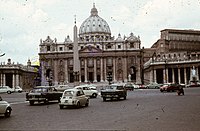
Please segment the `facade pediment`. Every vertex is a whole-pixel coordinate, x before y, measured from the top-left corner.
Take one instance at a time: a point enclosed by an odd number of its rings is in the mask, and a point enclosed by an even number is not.
[[[84,48],[80,50],[80,52],[85,53],[93,52],[94,54],[94,52],[99,53],[97,52],[102,52],[102,50],[98,48],[91,46],[88,46],[84,47]]]

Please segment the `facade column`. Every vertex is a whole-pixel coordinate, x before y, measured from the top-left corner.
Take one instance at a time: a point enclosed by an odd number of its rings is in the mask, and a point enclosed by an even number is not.
[[[87,77],[87,59],[85,57],[84,61],[85,61],[84,65],[85,65],[84,69],[85,73],[85,82],[88,82]]]
[[[16,76],[14,73],[12,76],[13,77],[12,82],[13,88],[15,88],[16,84],[16,78],[15,80]],[[12,88],[12,87],[11,86],[11,88]]]
[[[115,59],[117,58],[113,58],[113,81],[116,82],[116,60]]]
[[[69,61],[65,60],[65,68],[64,66],[65,72],[65,83],[68,83],[69,82],[68,75],[68,62]]]
[[[180,68],[178,68],[178,79],[179,83],[178,81],[179,85],[181,83],[181,79]]]
[[[175,81],[174,70],[174,68],[172,68],[172,69],[172,83],[176,82]]]
[[[97,72],[96,63],[96,58],[94,58],[94,82],[97,82],[97,73],[96,70]]]
[[[58,60],[56,58],[54,61],[54,79],[55,77],[54,81],[54,85],[58,85],[58,67],[57,69],[58,65]]]
[[[101,82],[104,82],[103,77],[104,72],[103,71],[103,58],[100,59],[101,65],[100,69],[101,71]]]
[[[107,75],[106,73],[107,69],[106,71],[107,65],[106,58],[104,58],[104,79],[107,83],[108,82],[107,79]]]
[[[123,77],[124,82],[127,82],[127,59],[128,58],[124,57],[124,64]],[[136,77],[137,79],[137,76]]]
[[[41,72],[42,70],[41,77],[41,85],[44,86],[46,85],[46,81],[45,72],[46,71],[45,68],[45,61],[41,61]]]
[[[7,75],[3,74],[3,86],[6,86],[6,76]]]
[[[184,68],[184,79],[185,83],[183,84],[187,85],[187,79],[186,68]]]

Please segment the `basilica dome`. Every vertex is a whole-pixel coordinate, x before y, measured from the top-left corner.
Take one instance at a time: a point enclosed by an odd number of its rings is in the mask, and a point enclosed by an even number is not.
[[[81,25],[79,30],[79,34],[80,36],[83,35],[88,35],[98,33],[100,34],[111,35],[110,27],[109,26],[105,20],[98,16],[98,12],[96,8],[95,9],[95,5],[93,5],[93,8],[91,10],[91,14]]]

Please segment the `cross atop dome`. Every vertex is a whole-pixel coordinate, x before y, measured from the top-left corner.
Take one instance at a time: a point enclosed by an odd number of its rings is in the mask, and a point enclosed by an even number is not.
[[[91,16],[97,16],[98,14],[98,12],[95,6],[95,3],[93,3],[93,8],[91,10]]]

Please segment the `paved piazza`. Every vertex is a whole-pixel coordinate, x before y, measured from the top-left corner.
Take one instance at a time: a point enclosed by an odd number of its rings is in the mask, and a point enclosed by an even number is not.
[[[151,130],[152,131],[176,131],[174,130],[183,131],[198,131],[200,128],[200,88],[186,88],[185,91],[185,96],[177,96],[176,92],[166,93],[162,93],[156,89],[146,89],[142,90],[128,91],[128,95],[127,100],[115,101],[111,101],[103,102],[101,97],[94,99],[90,99],[90,103],[89,107],[85,107],[78,109],[71,108],[60,110],[57,102],[53,102],[47,105],[41,104],[37,104],[31,107],[25,100],[25,93],[20,94],[16,93],[10,95],[6,94],[0,94],[4,100],[6,100],[12,104],[13,111],[10,118],[0,117],[0,130],[116,130],[139,131]]]

